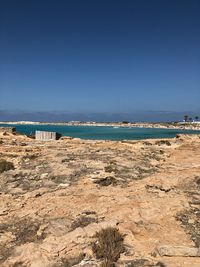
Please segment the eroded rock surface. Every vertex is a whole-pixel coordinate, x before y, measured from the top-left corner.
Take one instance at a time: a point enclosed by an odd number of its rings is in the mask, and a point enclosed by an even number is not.
[[[121,254],[117,266],[140,266],[195,267],[200,266],[199,248],[200,232],[199,216],[200,212],[200,197],[199,193],[200,177],[200,136],[180,136],[174,139],[166,140],[125,141],[118,142],[110,141],[90,141],[70,138],[58,141],[40,142],[27,137],[9,134],[5,135],[0,134],[0,160],[4,160],[13,164],[14,168],[6,169],[0,175],[0,267],[37,267],[100,266],[100,261],[96,260],[91,249],[91,244],[97,231],[107,227],[117,227],[124,236],[125,252]],[[188,251],[183,256],[184,248]]]

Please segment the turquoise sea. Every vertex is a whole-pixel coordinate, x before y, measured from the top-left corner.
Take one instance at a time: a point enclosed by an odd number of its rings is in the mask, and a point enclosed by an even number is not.
[[[110,140],[135,140],[151,138],[172,138],[176,136],[176,134],[182,133],[189,134],[200,134],[200,131],[185,130],[171,129],[161,129],[139,128],[135,128],[123,127],[115,128],[111,126],[103,127],[105,126],[74,126],[52,125],[10,125],[0,124],[0,126],[15,126],[17,131],[26,134],[34,134],[36,130],[49,131],[55,131],[65,136],[69,136],[74,137],[85,139]]]

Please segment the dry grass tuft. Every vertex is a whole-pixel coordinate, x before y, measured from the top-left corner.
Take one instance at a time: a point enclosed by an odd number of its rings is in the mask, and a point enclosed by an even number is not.
[[[96,240],[97,241],[92,244],[92,250],[95,255],[97,259],[102,259],[103,261],[101,266],[104,267],[113,267],[115,262],[120,258],[120,254],[124,252],[123,236],[122,235],[117,228],[112,227],[108,227],[108,228],[103,229],[96,233],[95,238],[96,236]]]
[[[94,217],[86,216],[83,215],[79,217],[74,221],[72,222],[71,229],[72,231],[79,227],[83,228],[92,223],[97,222],[97,219]]]

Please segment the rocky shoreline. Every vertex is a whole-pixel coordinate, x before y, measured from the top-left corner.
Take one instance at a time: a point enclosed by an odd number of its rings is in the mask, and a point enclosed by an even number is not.
[[[23,267],[114,266],[149,267],[200,267],[200,261],[199,248],[200,244],[199,227],[200,201],[199,189],[200,171],[200,135],[180,135],[172,139],[152,139],[136,141],[106,141],[84,140],[73,138],[55,141],[42,142],[23,136],[5,132],[0,134],[0,267]],[[120,249],[116,246],[112,249],[118,249],[117,256],[112,258],[112,262],[101,252],[97,237],[102,229],[108,229],[112,240],[116,241],[112,235],[113,228],[121,234],[121,245]],[[110,241],[103,238],[103,244]]]
[[[142,123],[138,122],[134,123],[128,122],[122,123],[124,122],[112,122],[108,123],[102,122],[103,123],[95,122],[42,122],[22,121],[19,121],[15,122],[0,122],[0,124],[11,125],[52,125],[73,126],[97,126],[102,127],[100,126],[107,127],[130,127],[137,128],[135,127],[142,128],[151,128],[166,129],[195,130],[200,130],[200,122],[196,122],[188,123],[190,122],[184,123],[185,122],[169,123],[146,123],[148,122]]]

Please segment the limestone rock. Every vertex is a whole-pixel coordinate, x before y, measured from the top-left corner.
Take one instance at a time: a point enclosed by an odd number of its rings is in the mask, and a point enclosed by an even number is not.
[[[165,245],[161,245],[163,246],[159,246],[157,249],[160,256],[168,256],[173,257],[171,256],[178,257],[176,256],[189,257],[200,257],[200,250],[199,248],[183,246]]]

